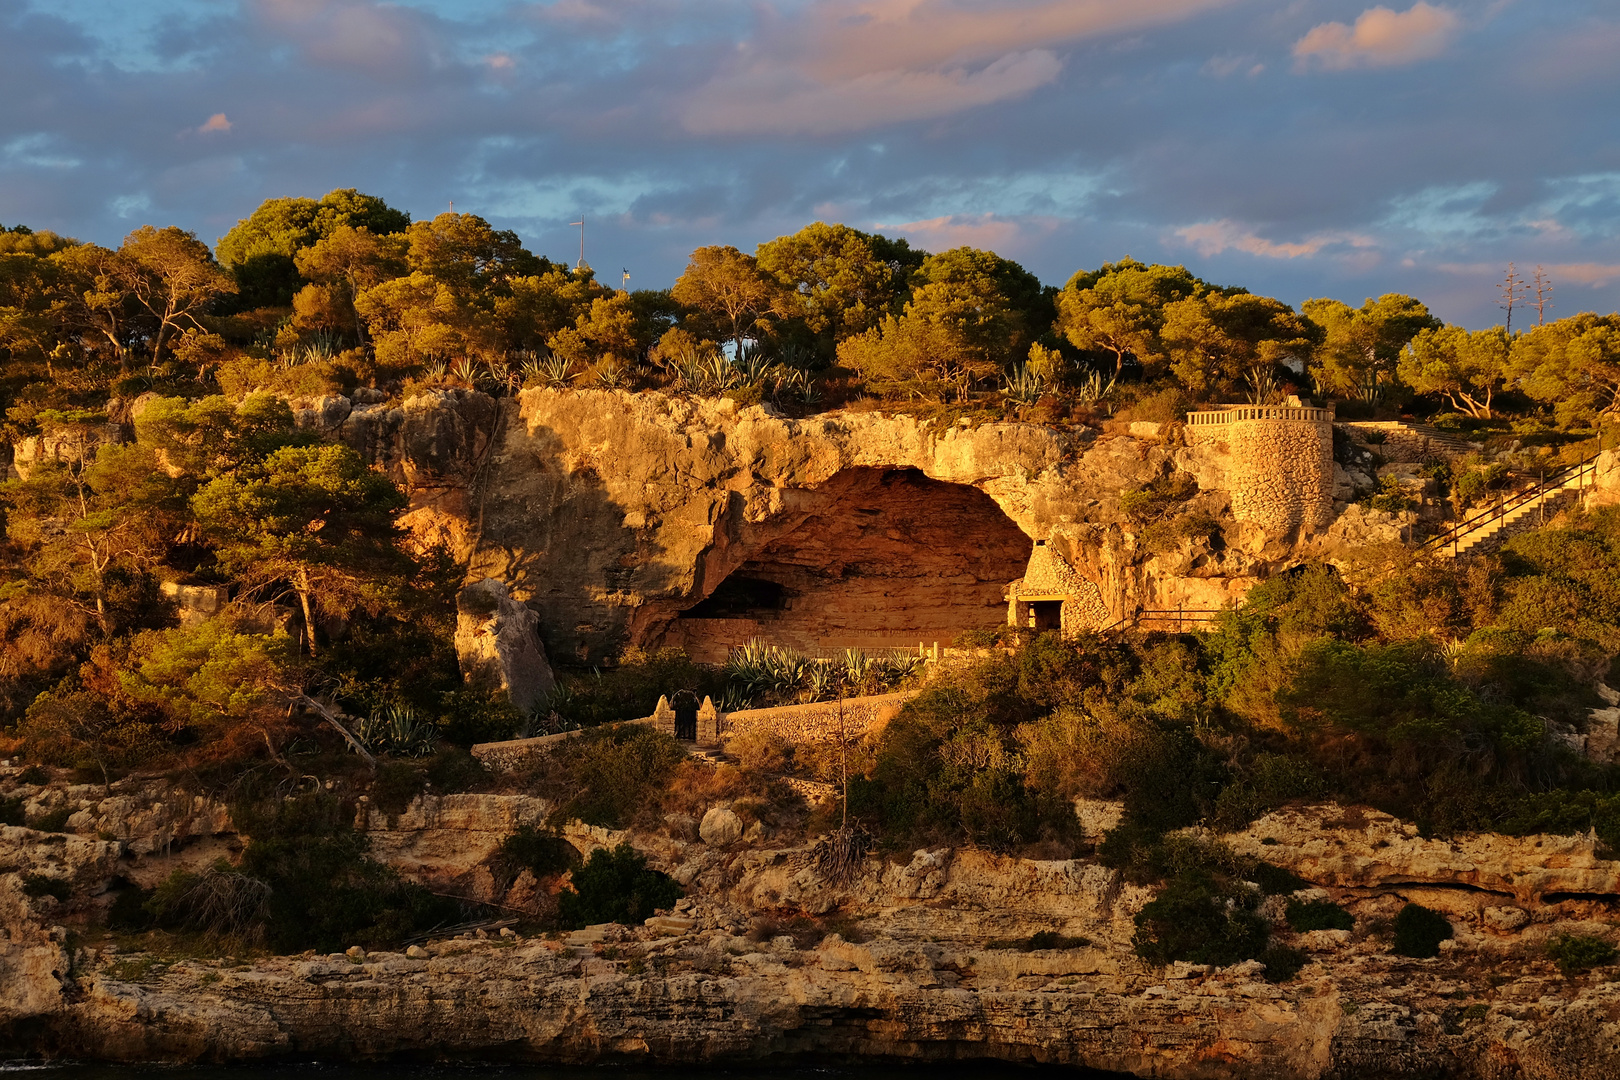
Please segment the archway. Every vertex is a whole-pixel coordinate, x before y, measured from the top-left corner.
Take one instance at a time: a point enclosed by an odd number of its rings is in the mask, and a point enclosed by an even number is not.
[[[916,647],[919,642],[952,642],[962,631],[1004,623],[1006,584],[1022,575],[1032,549],[1031,541],[988,495],[971,486],[934,481],[915,469],[850,468],[816,488],[779,530],[764,530],[764,540],[702,599],[682,611],[665,630],[663,643],[684,648],[697,660],[723,661],[729,649],[753,637],[811,652],[856,647]]]

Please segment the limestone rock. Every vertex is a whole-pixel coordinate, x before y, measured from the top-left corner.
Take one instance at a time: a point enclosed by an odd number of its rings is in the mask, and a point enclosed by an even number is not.
[[[457,597],[457,624],[455,643],[462,672],[467,681],[501,689],[517,709],[527,712],[545,703],[557,685],[538,633],[540,615],[512,598],[504,583],[489,578],[464,587]]]
[[[732,810],[722,807],[711,807],[705,814],[699,826],[699,833],[703,842],[711,846],[726,846],[734,843],[742,837],[743,829],[741,820]]]

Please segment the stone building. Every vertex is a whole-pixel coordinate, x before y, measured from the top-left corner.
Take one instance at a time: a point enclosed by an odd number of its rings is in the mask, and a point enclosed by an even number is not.
[[[1102,629],[1113,621],[1097,584],[1081,575],[1046,541],[1036,541],[1024,576],[1008,585],[1006,594],[1008,605],[1008,625],[1040,631],[1057,630],[1067,636],[1081,631]]]
[[[1226,454],[1229,463],[1227,484],[1233,516],[1241,522],[1257,525],[1275,537],[1302,537],[1326,528],[1334,518],[1333,409],[1302,405],[1297,397],[1282,405],[1225,405],[1187,415],[1186,437],[1191,446]]]

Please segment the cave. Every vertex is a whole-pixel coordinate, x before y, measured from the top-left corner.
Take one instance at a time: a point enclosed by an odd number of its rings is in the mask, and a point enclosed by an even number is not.
[[[1024,573],[1032,542],[989,496],[973,487],[934,480],[911,468],[850,468],[810,491],[796,493],[793,510],[763,530],[756,547],[702,598],[680,613],[664,633],[663,644],[684,648],[695,660],[722,662],[731,648],[754,638],[822,655],[848,648],[916,648],[920,642],[948,644],[965,630],[997,626],[1005,622],[1005,586]]]

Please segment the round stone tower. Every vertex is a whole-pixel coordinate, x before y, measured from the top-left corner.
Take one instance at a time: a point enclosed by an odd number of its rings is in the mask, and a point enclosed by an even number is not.
[[[1231,405],[1188,414],[1186,430],[1189,444],[1225,450],[1229,458],[1228,473],[1232,513],[1239,521],[1256,524],[1277,537],[1297,532],[1301,536],[1323,529],[1333,520],[1333,409],[1291,403],[1286,405]]]

